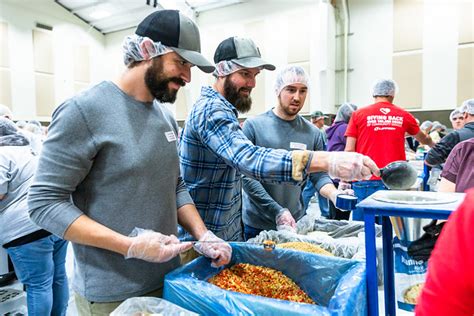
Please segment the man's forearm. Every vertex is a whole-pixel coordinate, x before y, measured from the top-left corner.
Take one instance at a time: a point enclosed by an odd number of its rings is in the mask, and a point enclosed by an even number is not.
[[[85,215],[81,215],[68,228],[65,233],[64,238],[75,243],[91,246],[116,252],[121,254],[126,255],[131,243],[130,237],[122,235],[95,221]]]
[[[193,235],[198,241],[204,233],[206,233],[207,229],[204,223],[197,210],[193,204],[186,204],[178,209],[178,223],[188,232]]]
[[[335,201],[332,201],[333,200],[333,196],[332,196],[334,192],[338,191],[338,189],[331,183],[327,183],[329,184],[324,185],[319,191],[320,194],[325,197],[331,200],[334,204]]]

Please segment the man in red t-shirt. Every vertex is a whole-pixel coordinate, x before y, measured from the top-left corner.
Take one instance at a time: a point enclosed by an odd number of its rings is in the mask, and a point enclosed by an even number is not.
[[[472,232],[472,228],[474,224],[474,189],[466,191],[466,196],[464,201],[456,211],[451,214],[440,235],[429,260],[427,278],[422,292],[419,299],[415,312],[417,316],[421,316],[428,315],[432,316],[443,315],[469,316],[474,315],[474,265],[474,238]]]
[[[388,163],[399,160],[406,160],[404,143],[406,133],[414,136],[420,143],[429,145],[431,147],[434,145],[430,137],[421,131],[414,117],[408,112],[392,103],[397,89],[396,84],[393,80],[380,80],[375,85],[373,89],[374,104],[361,108],[353,113],[346,131],[345,135],[347,139],[345,151],[353,151],[364,154],[372,158],[379,168],[385,167]],[[360,201],[377,191],[385,188],[379,177],[374,176],[368,181],[361,181],[353,184],[353,188],[356,195]],[[353,220],[363,220],[363,215],[361,209],[356,209],[353,214]]]

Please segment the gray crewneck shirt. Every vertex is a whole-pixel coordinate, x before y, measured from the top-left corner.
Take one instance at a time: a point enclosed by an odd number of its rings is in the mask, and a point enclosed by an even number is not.
[[[305,212],[301,195],[302,189],[305,185],[306,181],[299,185],[265,183],[243,176],[243,221],[245,225],[264,230],[272,230],[276,229],[275,217],[278,211],[287,207],[297,221],[304,216]],[[304,150],[319,151],[324,150],[324,144],[322,132],[304,118],[298,115],[294,120],[288,121],[281,119],[271,110],[257,116],[246,120],[243,127],[243,131],[250,141],[256,145],[263,147],[290,150]],[[326,172],[317,172],[309,175],[309,180],[313,182],[317,191],[323,186],[332,182]]]
[[[135,227],[153,230],[168,235],[177,233],[177,208],[193,202],[180,176],[176,141],[177,125],[170,112],[157,102],[141,103],[130,97],[111,82],[102,82],[59,106],[54,112],[47,139],[44,143],[36,175],[30,190],[28,200],[32,220],[45,229],[62,237],[70,225],[82,214],[124,235],[129,235]],[[118,301],[145,294],[161,287],[165,274],[179,265],[179,256],[165,263],[151,263],[136,259],[125,260],[122,255],[106,250],[73,243],[76,261],[73,288],[89,301],[102,302]]]

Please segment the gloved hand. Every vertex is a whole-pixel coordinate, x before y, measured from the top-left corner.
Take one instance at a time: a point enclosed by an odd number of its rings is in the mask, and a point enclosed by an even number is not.
[[[351,189],[352,187],[351,183],[342,181],[340,181],[338,187],[338,189],[343,191],[347,189]]]
[[[232,249],[230,245],[222,239],[217,237],[212,231],[207,231],[199,240],[194,246],[194,249],[199,253],[207,257],[212,259],[211,266],[218,268],[217,267],[228,264],[230,262],[232,254]]]
[[[354,192],[352,189],[348,189],[340,190],[342,189],[337,189],[332,192],[330,198],[333,204],[336,205],[337,196],[343,194],[347,195],[351,195],[354,196]]]
[[[413,259],[426,261],[428,260],[435,245],[439,235],[445,223],[443,222],[437,225],[437,220],[433,220],[427,225],[422,228],[425,232],[420,238],[412,242],[408,248],[408,253]]]
[[[359,180],[368,180],[373,174],[379,177],[380,173],[379,169],[373,160],[368,157],[358,153],[352,152],[330,152],[328,163],[328,173],[330,177],[340,179],[344,181]]]
[[[296,232],[296,222],[291,213],[287,208],[282,208],[277,214],[275,218],[276,226],[277,230],[287,230],[291,231]]]
[[[132,242],[125,257],[126,259],[133,258],[141,259],[150,262],[160,263],[169,261],[170,260],[179,254],[191,248],[192,244],[188,242],[181,243],[176,236],[172,235],[168,236],[151,230],[147,230],[135,227],[131,234]]]

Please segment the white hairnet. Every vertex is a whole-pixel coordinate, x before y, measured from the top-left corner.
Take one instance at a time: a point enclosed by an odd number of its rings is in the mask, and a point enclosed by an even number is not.
[[[428,120],[426,121],[425,121],[420,125],[420,129],[425,130],[431,128],[433,126],[433,122],[432,122]]]
[[[160,43],[162,42],[155,42],[149,38],[133,34],[134,35],[127,36],[124,40],[122,48],[123,48],[123,61],[126,66],[135,61],[139,61],[148,60],[155,57],[166,54],[173,51],[168,47]]]
[[[20,120],[16,122],[16,125],[18,129],[21,129],[25,127],[27,123],[27,122],[23,120]]]
[[[391,96],[393,97],[398,92],[398,88],[396,83],[392,80],[388,79],[384,79],[377,81],[374,85],[372,95],[372,96],[376,97],[377,96]]]
[[[451,112],[449,117],[450,121],[453,121],[454,118],[460,116],[462,117],[462,114],[459,108],[454,109],[452,112]]]
[[[17,128],[15,124],[10,120],[4,117],[0,117],[0,146],[24,146],[29,144],[28,139],[19,133]]]
[[[278,96],[283,88],[289,85],[296,83],[304,84],[309,89],[309,78],[302,67],[296,66],[288,66],[282,70],[278,73],[274,87],[275,92],[277,96]]]
[[[353,112],[357,110],[357,106],[354,104],[346,102],[347,103],[343,103],[339,108],[335,118],[334,122],[337,122],[342,121],[348,123],[350,119]]]
[[[434,121],[432,125],[432,130],[441,129],[443,128],[443,125],[438,121]]]
[[[2,116],[7,118],[12,119],[12,113],[9,107],[6,106],[2,104],[0,104],[0,116]]]
[[[243,69],[247,69],[248,68],[239,65],[233,61],[231,60],[225,60],[218,62],[215,66],[215,71],[214,69],[213,75],[216,77],[222,77],[227,76],[239,70]]]
[[[474,99],[469,99],[465,101],[464,101],[460,109],[461,114],[462,113],[466,113],[467,112],[469,114],[474,115]]]

